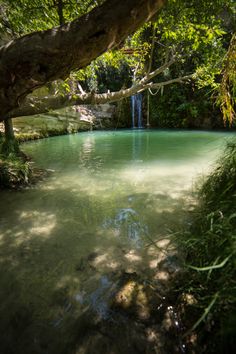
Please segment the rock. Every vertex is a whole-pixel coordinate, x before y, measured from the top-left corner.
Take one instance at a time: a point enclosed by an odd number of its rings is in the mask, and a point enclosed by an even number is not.
[[[50,136],[59,135],[81,131],[87,131],[91,129],[95,129],[114,128],[115,124],[114,120],[116,113],[116,106],[113,104],[106,104],[102,105],[84,105],[66,108],[35,117],[34,116],[26,117],[20,117],[14,120],[14,130],[19,141],[24,141],[36,139]],[[0,123],[0,132],[4,132],[4,128],[2,123]]]
[[[138,277],[136,273],[130,273],[132,274],[123,273],[122,277],[112,303],[112,308],[119,309],[124,312],[141,321],[146,321],[150,319],[152,315],[158,308],[162,300],[160,296],[158,296],[157,291],[149,285],[142,282]]]

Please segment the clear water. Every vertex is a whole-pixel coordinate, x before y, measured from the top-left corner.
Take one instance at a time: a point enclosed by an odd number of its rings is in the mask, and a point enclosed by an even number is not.
[[[162,256],[153,245],[160,239],[160,245],[167,245],[171,234],[185,219],[184,211],[192,203],[192,191],[198,177],[209,171],[226,141],[236,135],[231,133],[192,131],[152,131],[129,130],[110,132],[91,132],[53,138],[27,143],[23,146],[23,150],[32,157],[38,167],[55,170],[51,176],[33,188],[21,191],[1,191],[0,213],[1,217],[0,244],[1,266],[0,274],[2,286],[0,299],[2,308],[12,309],[4,318],[12,317],[22,307],[31,314],[33,324],[60,329],[80,317],[87,308],[105,319],[109,312],[107,300],[114,288],[113,276],[121,272],[136,272],[155,277],[156,267]],[[8,321],[3,321],[2,327],[7,328]],[[40,329],[35,337],[42,335]]]

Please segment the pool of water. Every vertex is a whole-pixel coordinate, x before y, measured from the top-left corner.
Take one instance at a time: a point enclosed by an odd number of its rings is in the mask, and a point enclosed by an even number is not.
[[[72,333],[76,338],[75,329],[82,323],[86,323],[87,319],[80,320],[88,309],[97,318],[111,318],[111,313],[108,304],[115,290],[117,275],[123,273],[140,274],[144,277],[151,277],[155,280],[162,280],[157,270],[158,265],[170,244],[171,236],[186,219],[185,211],[190,207],[194,199],[192,194],[196,181],[209,171],[226,141],[236,135],[232,133],[193,131],[154,131],[129,130],[110,132],[91,132],[52,138],[27,143],[22,146],[25,153],[29,154],[39,167],[53,170],[52,175],[32,188],[20,191],[1,191],[0,213],[1,217],[0,244],[1,309],[3,314],[0,321],[0,328],[5,334],[5,345],[8,351],[16,331],[20,339],[17,348],[18,353],[26,353],[27,341],[31,342],[29,352],[33,350],[38,353],[65,353]],[[64,332],[64,340],[58,335]],[[24,329],[18,329],[22,322]]]

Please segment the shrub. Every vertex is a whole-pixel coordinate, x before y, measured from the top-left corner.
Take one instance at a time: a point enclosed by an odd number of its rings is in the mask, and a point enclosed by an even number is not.
[[[31,170],[29,162],[25,161],[21,158],[11,154],[6,158],[2,155],[0,155],[0,188],[15,188],[28,184],[30,176],[32,171]]]
[[[230,143],[214,170],[205,181],[199,191],[199,204],[195,211],[190,230],[184,233],[181,238],[177,240],[185,253],[186,264],[188,271],[182,291],[191,293],[197,301],[193,306],[198,308],[199,319],[195,318],[189,331],[194,330],[200,330],[199,337],[201,348],[201,353],[230,353],[234,351],[235,342],[234,338],[234,334],[236,327],[236,312],[235,301],[236,279],[235,274],[236,226],[236,143]],[[206,341],[208,345],[204,346]]]

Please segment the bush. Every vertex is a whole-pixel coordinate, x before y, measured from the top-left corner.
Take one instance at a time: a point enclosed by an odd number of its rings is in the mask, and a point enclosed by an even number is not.
[[[203,184],[199,191],[199,206],[196,208],[191,227],[189,231],[184,233],[178,241],[185,254],[186,264],[188,270],[185,285],[182,291],[190,293],[196,300],[194,307],[198,309],[199,319],[192,319],[192,329],[200,330],[199,337],[201,353],[230,353],[234,351],[235,342],[234,337],[236,326],[236,316],[235,297],[236,283],[235,270],[236,232],[236,143],[232,143],[227,146],[226,151],[219,161],[215,169]]]
[[[0,155],[0,188],[15,188],[28,184],[29,180],[31,176],[31,170],[29,162],[26,161],[19,157],[10,154],[7,158],[2,155]]]

